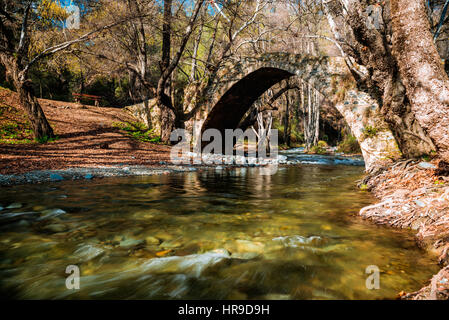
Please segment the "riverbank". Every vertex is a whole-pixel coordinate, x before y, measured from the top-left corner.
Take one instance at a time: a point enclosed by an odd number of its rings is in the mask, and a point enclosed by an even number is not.
[[[416,292],[410,293],[401,292],[401,299],[438,299],[445,300],[449,298],[449,179],[446,165],[436,161],[426,162],[408,160],[393,164],[388,167],[379,168],[376,172],[367,176],[359,186],[372,192],[381,202],[361,209],[359,214],[364,218],[368,219],[377,224],[385,225],[397,228],[410,229],[416,231],[416,239],[418,246],[438,256],[438,263],[442,267],[441,271],[432,278],[427,286]]]
[[[170,161],[170,146],[140,141],[134,137],[128,131],[123,130],[123,126],[133,127],[136,120],[122,109],[109,107],[97,107],[53,100],[38,99],[57,136],[56,140],[45,143],[39,143],[32,140],[28,121],[22,108],[19,103],[17,93],[0,87],[0,174],[6,175],[19,174],[37,170],[64,170],[68,168],[130,166],[158,166],[160,161]]]

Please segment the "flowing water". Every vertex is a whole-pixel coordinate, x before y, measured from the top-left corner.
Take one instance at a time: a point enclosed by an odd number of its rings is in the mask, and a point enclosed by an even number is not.
[[[88,181],[69,181],[51,184],[18,186],[1,189],[0,204],[6,207],[14,203],[11,208],[0,211],[0,292],[10,298],[32,298],[95,299],[108,298],[189,299],[367,299],[394,298],[399,291],[417,290],[438,270],[434,259],[416,247],[411,233],[376,226],[357,217],[359,209],[374,202],[369,193],[358,191],[354,182],[363,175],[363,167],[336,165],[303,165],[283,167],[273,176],[261,176],[258,168],[246,168],[217,170],[209,169],[195,172],[145,177],[111,178]],[[79,290],[66,289],[67,265],[78,265],[81,274]],[[369,290],[366,286],[366,267],[376,265],[380,271],[380,290]]]

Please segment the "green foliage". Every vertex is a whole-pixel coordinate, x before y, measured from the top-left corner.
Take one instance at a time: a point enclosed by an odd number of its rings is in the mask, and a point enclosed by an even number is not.
[[[33,135],[31,129],[24,128],[17,123],[12,122],[8,122],[0,126],[0,143],[9,144],[27,144],[33,142],[28,138]],[[6,111],[2,107],[0,110],[2,114]]]
[[[328,144],[324,141],[319,141],[318,144],[310,148],[309,153],[316,154],[325,154],[327,151]]]
[[[361,150],[358,142],[355,136],[351,135],[346,135],[344,139],[338,146],[337,151],[340,152],[349,154],[356,153],[361,153]]]
[[[328,146],[327,142],[325,141],[320,140],[317,145],[322,148],[327,148]]]
[[[57,140],[59,140],[59,136],[52,137],[44,136],[40,138],[35,138],[35,141],[41,144],[43,144],[56,141]]]
[[[153,130],[149,130],[147,126],[139,122],[114,122],[113,125],[115,127],[126,132],[130,136],[138,141],[156,143],[161,143],[161,137],[154,134]]]
[[[291,146],[298,146],[304,143],[304,134],[299,125],[301,121],[300,120],[295,118],[296,117],[292,117],[290,121],[290,138]],[[281,145],[285,144],[283,133],[284,133],[284,125],[280,123],[279,119],[275,118],[273,120],[273,129],[277,129],[279,134],[279,144]]]
[[[436,151],[431,151],[430,153],[422,156],[422,159],[427,162],[428,162],[435,158],[437,155]]]
[[[365,127],[362,132],[363,132],[365,138],[371,138],[377,135],[378,131],[378,129],[372,126],[369,126],[369,125]]]
[[[361,184],[360,186],[360,190],[363,191],[368,191],[369,190],[368,185],[364,184]]]

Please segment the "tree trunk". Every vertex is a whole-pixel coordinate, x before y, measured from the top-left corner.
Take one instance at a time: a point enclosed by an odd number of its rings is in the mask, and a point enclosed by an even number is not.
[[[420,125],[427,133],[437,148],[440,157],[449,162],[449,80],[440,57],[434,44],[428,19],[426,14],[424,0],[396,0],[391,2],[391,8],[393,32],[393,53],[398,63],[402,81],[405,86],[408,98],[411,104],[411,109]]]
[[[284,120],[284,134],[283,132],[284,138],[284,142],[289,148],[290,144],[290,135],[289,124],[290,126],[289,119],[290,113],[289,98],[287,93],[285,96],[286,102]]]
[[[171,22],[172,18],[171,14],[172,0],[164,0],[163,34],[162,57],[160,67],[161,65],[161,75],[158,82],[156,93],[157,102],[162,111],[161,122],[161,140],[166,143],[170,142],[169,138],[172,130],[182,122],[183,120],[175,106],[172,104],[171,99],[166,93],[167,83],[178,64],[184,51],[188,41],[193,31],[193,27],[199,12],[205,0],[197,0],[192,14],[190,18],[178,50],[170,62],[171,34]]]
[[[30,122],[33,128],[33,132],[36,139],[41,139],[45,137],[48,138],[54,138],[54,132],[46,118],[44,113],[38,101],[33,92],[30,82],[19,82],[15,84],[19,95],[19,99],[21,104],[27,113]]]
[[[390,48],[390,19],[389,0],[382,3],[383,13],[382,17],[384,25],[380,31],[375,28],[369,28],[367,24],[368,18],[361,1],[354,0],[339,1],[344,4],[344,9],[339,10],[326,5],[326,11],[336,40],[343,40],[341,35],[345,34],[345,41],[339,41],[347,56],[352,57],[357,63],[365,66],[368,74],[360,77],[356,72],[352,72],[356,78],[358,89],[366,92],[379,103],[381,112],[393,133],[403,154],[407,157],[417,157],[431,152],[435,147],[430,138],[423,129],[412,110],[401,78],[399,74],[399,66]],[[335,23],[340,11],[343,15],[345,23],[352,30],[352,34],[346,35],[345,26],[341,27]]]
[[[162,108],[161,111],[161,141],[166,142],[166,143],[170,142],[170,137],[171,133],[175,128],[175,120],[176,118],[174,113],[171,109],[167,108]]]

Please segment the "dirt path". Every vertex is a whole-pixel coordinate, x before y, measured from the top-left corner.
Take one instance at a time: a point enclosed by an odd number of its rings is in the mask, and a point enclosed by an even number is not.
[[[22,173],[34,170],[59,169],[73,167],[83,167],[125,165],[134,165],[157,166],[160,161],[169,161],[169,146],[140,142],[128,136],[113,126],[113,122],[135,121],[132,117],[121,110],[116,108],[85,106],[81,106],[74,103],[63,102],[41,99],[40,101],[43,109],[55,132],[60,137],[56,141],[44,144],[35,143],[27,144],[0,144],[0,174]],[[6,90],[0,89],[0,101],[3,105],[12,106],[22,111],[18,102],[16,93]]]

